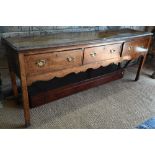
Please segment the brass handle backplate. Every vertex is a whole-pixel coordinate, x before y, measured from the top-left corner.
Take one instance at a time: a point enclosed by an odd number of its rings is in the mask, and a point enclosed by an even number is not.
[[[97,55],[96,52],[92,52],[91,54],[90,52],[90,56],[95,57]]]
[[[66,58],[68,62],[70,62],[74,61],[74,58],[72,57],[68,57]]]
[[[129,52],[133,47],[131,46],[129,46],[128,48]]]
[[[46,63],[46,60],[42,59],[40,61],[39,59],[36,63],[37,66],[40,67],[44,67]]]
[[[110,51],[111,55],[112,54],[116,52],[116,50],[112,49]]]

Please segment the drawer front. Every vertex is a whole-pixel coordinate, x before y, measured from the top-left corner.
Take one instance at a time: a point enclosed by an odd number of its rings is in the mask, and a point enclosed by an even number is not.
[[[79,50],[74,50],[58,52],[50,53],[41,54],[31,55],[25,56],[26,71],[27,75],[38,74],[44,73],[46,72],[62,70],[64,69],[73,67],[82,65],[82,58],[83,54],[82,49],[77,49]]]
[[[143,39],[138,39],[134,41],[127,42],[124,44],[122,56],[131,56],[133,58],[146,53],[148,49],[149,38],[141,38]]]
[[[84,64],[94,63],[95,62],[107,60],[109,59],[120,58],[121,46],[121,44],[113,44],[111,45],[100,46],[98,47],[86,48],[84,51]]]

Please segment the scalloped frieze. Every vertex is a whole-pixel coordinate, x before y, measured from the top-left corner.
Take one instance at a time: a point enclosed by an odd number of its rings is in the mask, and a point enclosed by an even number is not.
[[[58,77],[58,78],[66,76],[67,74],[74,73],[79,74],[77,73],[84,72],[89,69],[96,69],[102,66],[103,67],[105,67],[113,63],[115,64],[119,64],[118,63],[127,59],[127,60],[131,58],[127,57],[125,58],[119,58],[106,60],[98,62],[94,62],[94,63],[81,66],[77,67],[70,68],[63,70],[52,72],[51,72],[44,74],[27,77],[27,81],[28,85],[30,85],[34,82],[39,81],[45,81],[50,80],[56,77]]]

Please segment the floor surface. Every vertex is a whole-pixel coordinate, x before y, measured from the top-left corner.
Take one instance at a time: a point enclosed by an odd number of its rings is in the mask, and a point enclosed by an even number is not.
[[[64,129],[68,128],[75,129],[79,128],[92,129],[130,129],[134,128],[146,120],[154,116],[155,116],[155,80],[151,79],[150,76],[154,70],[145,67],[142,73],[140,80],[136,82],[134,80],[137,67],[129,67],[126,71],[123,79],[111,82],[104,85],[87,90],[64,98],[33,109],[31,109],[31,128],[37,128],[60,129]],[[9,99],[3,103],[3,107],[0,108],[0,128],[22,128],[24,123],[23,110],[13,99]],[[4,73],[3,77],[7,77],[8,73]],[[10,81],[5,78],[6,83]]]

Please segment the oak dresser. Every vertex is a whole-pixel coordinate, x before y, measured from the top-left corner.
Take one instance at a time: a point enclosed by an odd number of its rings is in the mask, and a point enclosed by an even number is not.
[[[72,32],[64,33],[49,34],[51,35],[41,36],[17,37],[1,38],[6,48],[9,67],[12,84],[13,91],[15,96],[18,97],[18,91],[16,81],[16,76],[20,78],[21,82],[21,86],[23,99],[23,105],[25,121],[25,125],[27,128],[30,124],[30,108],[28,86],[30,86],[34,83],[38,81],[47,81],[52,79],[56,77],[59,78],[64,77],[69,74],[74,73],[86,72],[89,69],[96,69],[100,67],[106,67],[111,64],[117,65],[118,67],[115,73],[110,73],[108,79],[115,80],[117,76],[122,77],[124,70],[121,66],[121,63],[125,61],[127,62],[125,66],[127,66],[130,61],[139,58],[139,65],[136,76],[135,81],[139,79],[140,72],[144,63],[146,56],[147,52],[149,48],[152,36],[152,33],[132,30],[126,29],[122,29],[124,30],[97,32],[88,32],[70,33]],[[81,89],[77,85],[72,88],[72,91],[76,92],[76,89],[81,90],[83,90],[91,85],[93,86],[97,85],[102,84],[101,79],[94,78],[94,81],[85,80],[82,84],[82,82],[79,83],[84,87]],[[65,90],[66,93],[70,91],[68,86]],[[104,79],[108,81],[105,75]],[[56,96],[58,92],[54,95]]]

